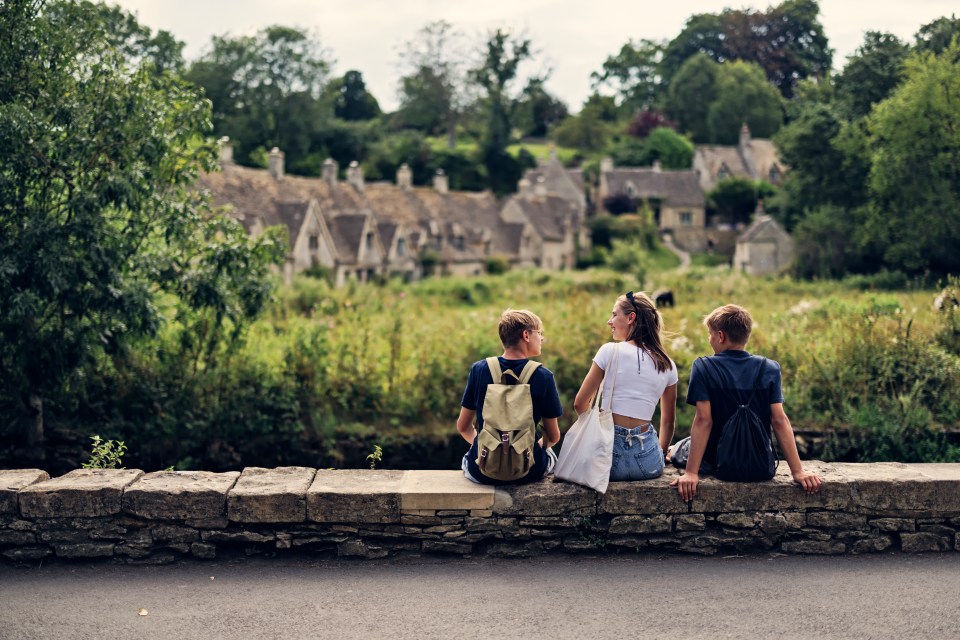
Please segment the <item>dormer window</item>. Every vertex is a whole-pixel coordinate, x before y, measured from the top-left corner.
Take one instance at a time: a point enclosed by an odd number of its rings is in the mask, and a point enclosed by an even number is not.
[[[729,176],[731,174],[730,173],[726,166],[722,166],[718,172],[717,175],[717,180],[721,180]]]
[[[778,167],[775,165],[770,168],[768,175],[770,182],[776,184],[780,182],[782,175]]]
[[[319,247],[319,236],[315,234],[308,236],[308,247],[310,251],[317,251]]]
[[[634,198],[636,197],[637,192],[636,188],[633,183],[628,183],[626,186],[626,192],[629,197]]]
[[[405,256],[405,239],[401,237],[398,239],[396,252],[398,256]]]
[[[373,247],[373,237],[374,237],[372,232],[368,232],[366,235],[366,248],[368,251],[372,251]]]

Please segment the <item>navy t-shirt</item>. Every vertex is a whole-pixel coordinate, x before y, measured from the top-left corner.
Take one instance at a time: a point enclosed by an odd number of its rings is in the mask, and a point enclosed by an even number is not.
[[[543,418],[559,418],[562,414],[562,408],[553,373],[542,364],[534,372],[529,381],[532,400],[534,421],[538,426]],[[483,424],[482,410],[487,386],[493,383],[492,375],[484,359],[473,364],[470,370],[466,387],[460,405],[466,409],[476,411],[477,431],[481,431]],[[518,480],[509,482],[498,481],[483,475],[476,463],[477,453],[477,439],[475,438],[468,455],[468,468],[473,477],[485,484],[520,484],[538,480],[545,474],[547,465],[547,456],[538,443],[534,448],[534,466],[526,476]],[[519,376],[528,359],[510,360],[498,356],[501,371],[512,370]]]
[[[715,466],[717,461],[717,446],[723,427],[736,410],[740,402],[749,400],[763,358],[741,350],[727,350],[708,358],[723,372],[719,374],[699,357],[692,366],[686,403],[694,406],[699,401],[709,400],[711,405],[712,427],[702,462]],[[770,404],[783,403],[780,364],[768,359],[760,380],[759,387],[751,403],[752,408],[765,425],[771,425]]]

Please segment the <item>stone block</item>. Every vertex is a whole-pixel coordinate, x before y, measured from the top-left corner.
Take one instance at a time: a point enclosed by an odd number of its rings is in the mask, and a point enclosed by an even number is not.
[[[35,483],[48,480],[49,476],[47,472],[39,469],[21,469],[17,470],[0,470],[0,514],[18,514],[18,492],[24,488]]]
[[[866,553],[872,553],[884,551],[892,545],[892,541],[889,536],[876,536],[856,541],[851,548],[851,552],[855,554]]]
[[[15,562],[24,562],[42,559],[54,553],[48,546],[26,546],[2,551],[2,555]]]
[[[736,512],[734,513],[725,513],[719,514],[716,518],[716,522],[727,527],[742,529],[751,529],[755,527],[759,520],[759,516],[754,513],[744,513]]]
[[[225,528],[230,524],[225,514],[219,517],[209,518],[189,518],[184,521],[184,524],[189,527],[200,529],[212,529],[216,530]]]
[[[493,507],[495,513],[501,515],[549,516],[578,515],[595,515],[598,494],[591,489],[579,485],[557,481],[544,480],[539,482],[522,485],[497,487]]]
[[[121,510],[123,490],[142,476],[143,472],[139,470],[115,469],[77,469],[57,478],[50,479],[28,485],[18,492],[21,515],[32,518],[57,517],[99,517],[117,514]]]
[[[705,518],[703,514],[679,514],[673,516],[673,520],[676,531],[701,531],[705,529]]]
[[[190,553],[195,557],[201,559],[215,559],[216,555],[216,545],[198,542],[195,542],[190,545]]]
[[[868,520],[868,524],[876,528],[880,531],[893,532],[901,531],[908,532],[914,532],[916,529],[915,521],[913,519],[901,518],[878,518]]]
[[[151,529],[151,535],[153,540],[159,543],[183,543],[197,541],[200,537],[199,531],[193,528],[176,526],[156,526]]]
[[[449,554],[464,555],[472,553],[473,549],[472,544],[466,544],[459,542],[455,542],[435,540],[423,540],[421,549],[425,553]]]
[[[859,529],[866,528],[867,518],[861,515],[824,511],[812,512],[807,514],[807,524],[813,527],[831,529]]]
[[[401,485],[405,472],[390,470],[319,470],[307,492],[307,519],[312,522],[367,523],[398,523],[401,518]]]
[[[846,553],[846,544],[832,540],[805,540],[800,539],[781,542],[781,550],[786,553],[812,554],[825,555],[834,555]]]
[[[414,516],[403,514],[400,519],[401,524],[416,526],[432,526],[441,524],[441,518],[434,516]]]
[[[761,530],[765,533],[769,535],[779,536],[786,532],[788,528],[787,520],[783,514],[775,513],[766,513],[761,515],[759,525]]]
[[[931,533],[922,532],[918,533],[900,533],[901,550],[906,553],[915,553],[937,551],[942,551],[950,549],[947,543],[941,536]]]
[[[932,533],[946,539],[952,539],[956,532],[953,528],[944,525],[932,524],[923,524],[918,526],[919,531],[923,532]]]
[[[108,557],[113,555],[115,546],[113,543],[93,542],[86,543],[66,544],[53,544],[52,546],[57,557],[64,558],[83,558]]]
[[[234,522],[255,523],[275,523],[304,522],[306,518],[306,495],[315,477],[316,470],[304,467],[282,467],[271,469],[250,467],[244,469],[237,482],[229,492],[227,498],[227,511],[228,519]]]
[[[676,477],[675,473],[644,481],[626,482],[611,482],[598,505],[599,513],[619,515],[647,515],[681,513],[688,513],[692,507],[681,499],[675,487],[669,487],[669,481]],[[704,511],[708,501],[702,500],[703,495],[698,490],[698,496],[694,498],[694,511]],[[702,489],[706,483],[702,482],[698,489]],[[711,491],[709,487],[706,491],[708,498]]]
[[[850,499],[849,482],[830,465],[816,461],[804,461],[804,467],[819,474],[824,479],[820,490],[814,494],[807,494],[794,482],[786,464],[780,463],[773,480],[753,483],[721,482],[721,507],[715,511],[731,512],[738,511],[794,511],[812,509],[844,510]]]
[[[244,543],[265,543],[274,542],[275,536],[271,534],[266,534],[250,531],[205,531],[201,533],[201,540],[205,542]]]
[[[494,514],[492,509],[483,509],[481,510],[472,510],[469,512],[469,516],[474,517],[490,517]]]
[[[49,543],[58,542],[85,542],[89,540],[89,533],[85,530],[46,530],[39,533],[40,541]]]
[[[438,510],[435,514],[439,517],[445,518],[454,517],[463,517],[469,515],[469,510]]]
[[[339,557],[358,557],[368,559],[372,559],[383,558],[389,556],[389,550],[379,546],[371,545],[359,540],[352,540],[340,543],[337,547],[337,553]]]
[[[170,519],[175,520],[223,518],[226,513],[226,495],[240,476],[239,472],[218,473],[202,471],[162,471],[147,474],[125,490],[123,498],[123,507],[125,512],[144,518],[157,520]]]
[[[662,514],[653,516],[633,515],[616,516],[611,520],[608,531],[609,535],[640,534],[669,532],[672,528],[670,516]]]
[[[27,531],[0,531],[0,545],[6,544],[15,545],[32,545],[37,543],[37,537],[35,533]]]
[[[487,510],[493,507],[495,490],[493,486],[476,484],[466,479],[460,471],[417,470],[405,472],[402,482],[401,493],[401,508],[405,510],[410,509],[433,509],[439,511],[455,511]]]
[[[519,526],[540,527],[555,527],[574,528],[578,526],[583,518],[576,517],[554,516],[533,516],[531,517],[523,517],[519,519]]]
[[[493,545],[487,549],[487,555],[505,558],[526,558],[538,556],[544,553],[543,543],[539,541],[531,541],[521,545],[501,544]]]

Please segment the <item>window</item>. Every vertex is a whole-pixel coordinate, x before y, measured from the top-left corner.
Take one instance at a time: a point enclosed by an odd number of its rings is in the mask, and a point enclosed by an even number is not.
[[[731,174],[725,165],[720,168],[720,169],[717,174],[717,180],[721,180]]]
[[[398,256],[405,256],[405,238],[399,238],[397,242],[397,250],[396,252]]]
[[[778,167],[775,165],[770,168],[769,173],[769,181],[776,184],[780,182],[782,176],[780,171]]]
[[[684,211],[679,213],[680,220],[681,225],[692,225],[692,213],[688,211]]]
[[[460,235],[455,237],[455,245],[458,250],[464,250],[465,246],[465,240],[464,236]]]
[[[366,236],[366,249],[369,251],[373,249],[373,234],[372,232],[368,232]]]
[[[308,247],[310,251],[316,251],[319,247],[319,236],[314,234],[309,236],[308,241]]]
[[[629,197],[634,198],[636,197],[636,190],[635,186],[631,183],[626,184],[626,192]]]

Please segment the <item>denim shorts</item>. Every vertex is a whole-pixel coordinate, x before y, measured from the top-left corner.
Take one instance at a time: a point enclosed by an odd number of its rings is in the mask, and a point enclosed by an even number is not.
[[[613,456],[610,477],[611,481],[643,480],[659,477],[664,472],[664,456],[660,447],[657,433],[652,425],[647,426],[645,432],[640,432],[644,427],[629,429],[614,425],[614,435]]]

